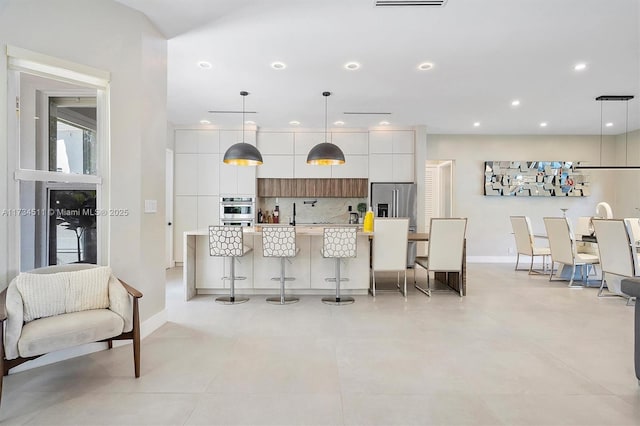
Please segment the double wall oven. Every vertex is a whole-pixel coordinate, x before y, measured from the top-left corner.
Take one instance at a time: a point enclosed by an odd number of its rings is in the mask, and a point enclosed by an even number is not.
[[[254,226],[256,212],[255,211],[255,200],[253,197],[231,196],[226,197],[222,196],[220,200],[220,224],[226,226]]]

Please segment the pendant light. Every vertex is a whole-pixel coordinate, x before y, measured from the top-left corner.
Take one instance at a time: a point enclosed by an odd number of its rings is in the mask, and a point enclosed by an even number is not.
[[[595,98],[595,100],[600,102],[600,165],[597,166],[593,165],[583,165],[579,164],[573,169],[578,170],[636,170],[640,169],[640,166],[628,166],[628,134],[629,108],[628,104],[630,100],[634,99],[634,95],[603,95]],[[615,101],[619,102],[622,101],[626,102],[625,138],[625,165],[602,165],[603,128],[603,103],[608,101]]]
[[[327,125],[328,115],[327,111],[328,97],[332,94],[329,92],[323,92],[322,94],[325,98],[325,142],[315,145],[309,152],[307,158],[307,164],[316,165],[339,165],[345,163],[344,153],[342,151],[337,145],[327,142]]]
[[[264,162],[262,156],[258,149],[254,146],[245,142],[244,131],[245,133],[245,98],[249,93],[245,91],[241,91],[240,94],[243,98],[242,111],[242,137],[241,142],[231,145],[224,154],[223,162],[227,164],[243,166],[251,166],[260,165]]]

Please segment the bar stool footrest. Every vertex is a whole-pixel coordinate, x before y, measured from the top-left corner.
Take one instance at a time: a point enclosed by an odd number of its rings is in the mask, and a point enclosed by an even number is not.
[[[248,297],[240,296],[230,297],[232,296],[222,296],[215,299],[215,302],[226,305],[231,305],[244,303],[250,300]]]
[[[322,300],[323,303],[333,305],[342,305],[353,304],[356,300],[352,297],[347,296],[344,296],[340,297],[323,297]]]
[[[290,296],[285,296],[283,301],[280,296],[273,296],[275,297],[270,297],[266,299],[267,302],[271,304],[283,305],[297,303],[300,299],[296,297]]]

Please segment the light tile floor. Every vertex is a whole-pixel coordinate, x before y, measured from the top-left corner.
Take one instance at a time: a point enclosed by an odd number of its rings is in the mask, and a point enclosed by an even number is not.
[[[396,293],[357,297],[354,305],[337,307],[322,304],[319,296],[304,296],[297,305],[275,306],[265,303],[263,296],[253,296],[247,304],[229,307],[213,303],[213,296],[201,296],[189,302],[182,302],[181,269],[167,271],[167,306],[170,321],[142,343],[142,377],[134,380],[130,345],[7,376],[0,415],[1,424],[54,424],[281,425],[410,425],[414,424],[537,425],[640,425],[640,390],[633,371],[633,310],[621,298],[597,299],[596,289],[572,290],[562,283],[513,271],[511,265],[469,264],[467,297],[461,298],[453,293],[437,293],[429,298],[413,290],[406,300]]]

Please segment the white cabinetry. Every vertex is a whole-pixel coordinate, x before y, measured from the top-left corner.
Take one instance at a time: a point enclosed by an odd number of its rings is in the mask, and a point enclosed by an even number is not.
[[[260,132],[257,138],[257,146],[262,155],[294,155],[294,132]]]
[[[327,142],[331,142],[331,133],[328,133],[326,139],[324,132],[295,132],[294,149],[294,155],[304,155],[305,159],[311,149],[316,145],[320,143]]]
[[[368,155],[369,151],[368,140],[368,132],[333,132],[331,135],[333,143],[339,146],[346,155]]]
[[[285,259],[285,271],[287,277],[295,277],[295,281],[289,281],[285,284],[287,289],[296,289],[309,288],[310,276],[311,240],[311,236],[301,235],[296,235],[296,246],[299,250],[295,257]],[[279,288],[279,282],[271,280],[271,278],[279,277],[281,266],[281,258],[277,257],[266,257],[262,256],[263,250],[262,239],[262,235],[254,235],[254,250],[255,254],[253,260],[254,273],[253,288],[258,289],[266,289]]]
[[[175,130],[175,153],[219,153],[219,140],[220,136],[218,130]]]
[[[303,155],[295,155],[294,162],[294,178],[331,178],[331,167],[324,166],[312,165],[306,163],[307,158],[307,154]]]
[[[341,288],[345,290],[363,288],[362,277],[368,277],[369,271],[369,240],[367,236],[359,235],[357,239],[357,258],[341,258],[341,278],[350,280],[341,283]],[[336,286],[335,282],[327,282],[326,278],[335,278],[335,258],[325,258],[321,256],[323,245],[323,237],[311,237],[311,258],[310,262],[311,276],[310,287],[313,289],[325,289],[335,291]]]
[[[358,132],[330,132],[325,136],[324,132],[299,132],[261,132],[257,135],[258,141],[257,146],[264,157],[264,164],[257,169],[257,178],[368,178],[369,172],[369,133],[364,131]],[[309,152],[314,146],[325,141],[338,145],[344,153],[346,161],[344,165],[327,167],[308,165],[306,159]]]
[[[339,146],[345,155],[345,164],[331,167],[331,178],[368,178],[369,172],[369,161],[368,132],[332,132],[332,142]]]
[[[173,227],[174,235],[174,258],[176,262],[183,262],[183,233],[197,228],[197,196],[175,196],[174,209],[174,223]]]
[[[331,178],[331,167],[325,167],[307,164],[306,161],[309,151],[316,145],[326,141],[331,142],[331,133],[327,134],[326,139],[324,133],[316,132],[296,132],[294,144],[294,178]]]
[[[175,153],[175,180],[174,185],[176,196],[185,195],[197,195],[197,184],[198,174],[197,170],[198,162],[198,154],[191,154]]]
[[[223,164],[222,159],[227,149],[232,145],[241,141],[242,135],[242,131],[230,131],[222,130],[220,133],[220,151],[219,194],[224,195],[236,195],[255,196],[256,192],[256,167],[247,167]],[[255,131],[244,131],[244,142],[255,146],[256,135]]]
[[[390,130],[385,130],[381,131],[369,131],[369,180],[372,182],[414,182],[414,155],[415,135],[414,131]]]
[[[294,155],[267,155],[263,154],[263,164],[257,168],[257,178],[294,178]]]
[[[242,131],[180,129],[175,131],[175,152],[174,257],[177,262],[183,262],[183,231],[205,228],[211,225],[219,224],[219,200],[221,194],[256,196],[256,168],[226,165],[222,163],[224,153],[228,147],[242,139]],[[245,131],[245,141],[255,145],[255,131]]]
[[[255,196],[256,190],[256,168],[252,166],[247,167],[232,165],[221,163],[220,168],[220,189],[219,193],[222,195],[236,195]]]
[[[263,164],[257,168],[257,178],[294,178],[294,132],[260,132],[258,136],[257,146],[263,157]]]
[[[194,229],[203,229],[207,228],[211,225],[218,225],[220,221],[219,195],[214,196],[197,196],[197,228],[191,228]]]
[[[196,288],[201,289],[229,289],[229,281],[222,278],[229,275],[230,258],[208,256],[209,248],[208,237],[196,239],[197,252],[203,253],[208,257],[206,262],[201,262],[195,272],[196,278]],[[235,280],[235,289],[251,288],[253,280],[253,262],[254,250],[241,257],[238,257],[233,260],[235,263],[235,275],[238,277],[246,277],[246,280]],[[244,239],[243,245],[253,248],[253,238],[249,237]]]
[[[219,173],[221,160],[219,154],[215,153],[216,154],[198,154],[197,159],[197,195],[217,195],[220,193],[219,186]]]

